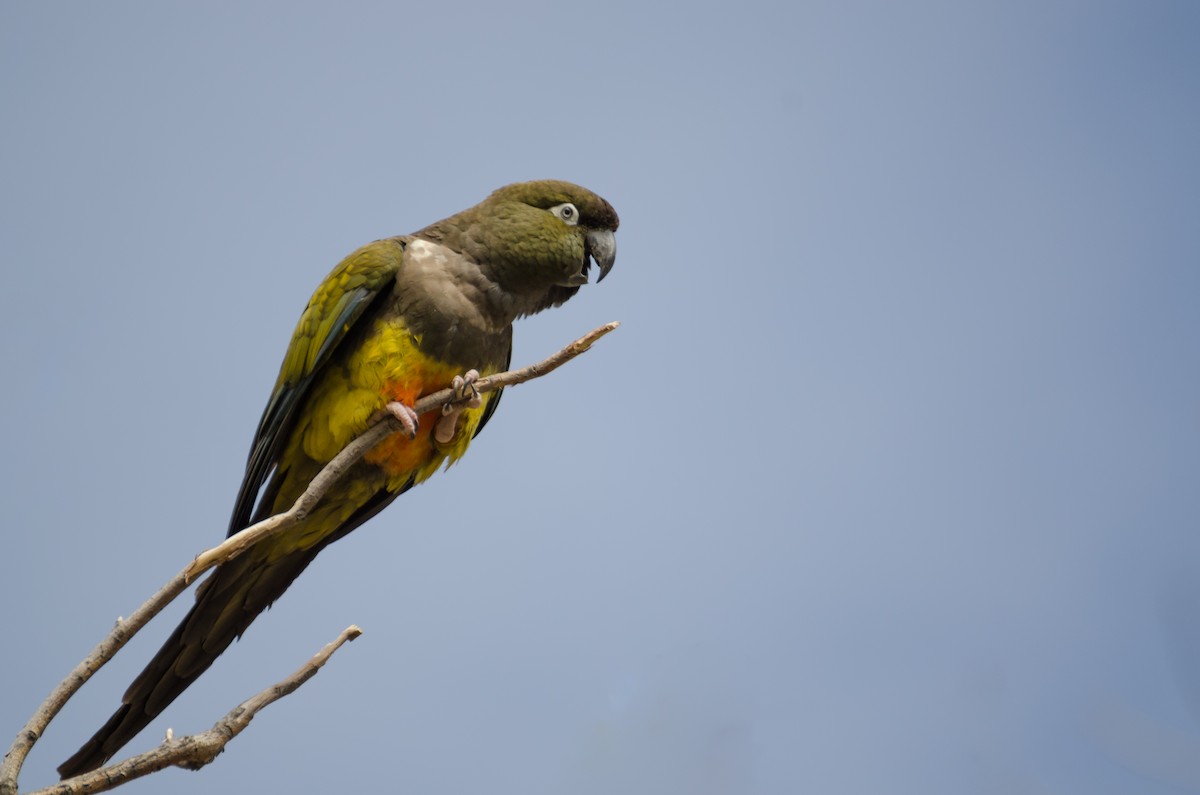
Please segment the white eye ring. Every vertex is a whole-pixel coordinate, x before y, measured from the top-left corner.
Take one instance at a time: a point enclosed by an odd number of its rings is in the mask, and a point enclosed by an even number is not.
[[[577,208],[571,203],[565,203],[549,208],[549,211],[569,226],[576,226],[579,220],[579,213]]]

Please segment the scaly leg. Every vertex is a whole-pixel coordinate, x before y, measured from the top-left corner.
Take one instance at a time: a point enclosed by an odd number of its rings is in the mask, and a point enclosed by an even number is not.
[[[482,397],[474,385],[480,374],[474,369],[468,371],[462,376],[455,376],[451,385],[456,397],[442,406],[442,415],[438,420],[434,430],[434,436],[436,441],[441,444],[447,444],[452,441],[457,430],[457,423],[459,415],[467,408],[479,408],[482,404]]]

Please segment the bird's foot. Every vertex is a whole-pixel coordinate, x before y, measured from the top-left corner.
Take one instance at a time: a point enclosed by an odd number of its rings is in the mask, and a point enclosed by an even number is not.
[[[457,431],[457,423],[459,415],[467,408],[479,408],[482,404],[482,398],[475,384],[479,377],[479,372],[473,369],[460,376],[455,376],[452,383],[452,387],[455,397],[442,405],[442,415],[437,422],[434,431],[435,440],[441,444],[447,444],[452,441]]]
[[[480,376],[477,370],[471,369],[461,376],[455,376],[452,382],[452,386],[455,396],[452,400],[443,406],[443,415],[448,414],[452,409],[453,405],[461,402],[470,408],[479,408],[482,404],[481,395],[475,385]]]
[[[404,432],[410,440],[416,438],[419,419],[413,408],[401,402],[389,402],[385,407],[385,411],[395,417],[400,423]]]

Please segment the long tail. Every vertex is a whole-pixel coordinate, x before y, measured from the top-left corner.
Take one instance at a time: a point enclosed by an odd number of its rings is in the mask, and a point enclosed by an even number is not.
[[[202,674],[231,643],[244,632],[257,616],[279,597],[312,560],[323,544],[311,549],[298,551],[269,564],[257,559],[253,549],[219,567],[199,588],[194,606],[147,666],[126,691],[122,705],[98,732],[57,769],[64,779],[99,768],[145,727]]]

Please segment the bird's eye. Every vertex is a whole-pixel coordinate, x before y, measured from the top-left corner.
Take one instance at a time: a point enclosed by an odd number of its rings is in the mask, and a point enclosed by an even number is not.
[[[573,226],[577,224],[579,219],[579,213],[576,207],[570,203],[565,203],[552,207],[549,211],[568,225]]]

